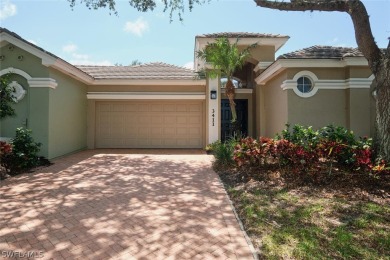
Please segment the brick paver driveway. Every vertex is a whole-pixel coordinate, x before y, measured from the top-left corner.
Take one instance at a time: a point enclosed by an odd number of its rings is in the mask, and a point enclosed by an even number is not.
[[[39,170],[32,174],[25,174],[0,182],[0,258],[23,257],[42,257],[46,259],[213,259],[249,259],[253,258],[250,250],[235,218],[223,188],[216,175],[211,169],[211,157],[194,150],[191,154],[169,154],[165,151],[161,154],[141,154],[142,150],[95,150],[82,152],[56,160],[54,165]]]

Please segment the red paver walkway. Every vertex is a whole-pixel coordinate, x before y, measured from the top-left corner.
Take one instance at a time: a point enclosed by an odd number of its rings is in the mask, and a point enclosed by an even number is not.
[[[56,160],[54,165],[39,170],[32,174],[25,174],[0,182],[0,258],[14,258],[26,256],[35,257],[44,256],[39,259],[209,259],[253,259],[252,254],[234,215],[223,188],[216,174],[211,169],[211,156],[203,154],[199,151],[183,151],[190,154],[178,154],[169,150],[156,150],[158,154],[146,154],[147,150],[88,150]]]

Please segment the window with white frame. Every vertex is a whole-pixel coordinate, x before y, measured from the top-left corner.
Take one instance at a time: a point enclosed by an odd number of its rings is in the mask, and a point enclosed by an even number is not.
[[[316,82],[318,81],[318,78],[313,72],[309,71],[301,71],[294,75],[292,82],[294,82],[292,88],[295,93],[299,96],[305,98],[311,97],[311,96],[315,95],[318,90],[316,86]]]
[[[303,77],[298,78],[297,83],[297,87],[300,92],[305,93],[309,93],[313,88],[313,84],[310,78],[306,76],[301,76]]]

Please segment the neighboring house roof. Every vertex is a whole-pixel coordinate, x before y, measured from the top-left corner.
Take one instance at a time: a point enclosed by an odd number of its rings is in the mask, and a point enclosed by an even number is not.
[[[97,79],[155,79],[169,80],[176,79],[180,79],[189,80],[197,78],[197,74],[192,70],[164,63],[158,62],[148,63],[139,65],[131,66],[97,66],[81,65],[77,67],[86,73]]]
[[[316,45],[306,48],[302,49],[288,53],[280,55],[277,59],[341,59],[345,57],[363,57],[363,54],[356,48],[348,47],[344,47],[324,46]]]
[[[39,53],[35,52],[32,54],[36,55],[44,60],[46,58],[42,56],[47,56],[51,57],[54,61],[48,61],[46,65],[54,65],[55,59],[56,60],[60,61],[60,64],[55,64],[56,66],[55,67],[65,72],[65,73],[69,73],[74,76],[74,72],[69,71],[69,67],[71,70],[74,69],[79,73],[81,73],[88,77],[89,75],[82,71],[78,69],[74,66],[68,62],[64,60],[52,53],[47,51],[44,49],[26,40],[17,34],[5,28],[1,27],[0,28],[0,34],[7,34],[17,40],[23,43],[22,44],[22,45],[17,46],[30,52],[30,51],[35,49]],[[12,38],[10,39],[5,39],[5,41],[9,41],[11,44],[15,44],[14,40]],[[24,47],[27,46],[28,50]],[[32,47],[33,49],[30,48]]]
[[[266,34],[258,33],[240,32],[222,32],[218,33],[214,33],[198,35],[195,37],[200,38],[217,38],[221,37],[234,38],[289,38],[289,36],[277,34]]]

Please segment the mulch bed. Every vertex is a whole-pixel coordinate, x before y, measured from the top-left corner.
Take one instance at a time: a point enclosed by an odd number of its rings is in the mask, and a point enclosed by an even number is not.
[[[232,187],[243,185],[248,189],[260,188],[276,190],[282,189],[291,190],[298,193],[312,194],[316,196],[337,197],[356,200],[371,201],[384,205],[390,205],[390,175],[377,176],[373,176],[363,172],[353,171],[346,169],[334,168],[331,174],[325,169],[320,169],[315,172],[297,173],[292,173],[288,168],[282,169],[277,165],[269,165],[265,167],[245,167],[239,168],[214,165],[214,168],[226,185]]]

